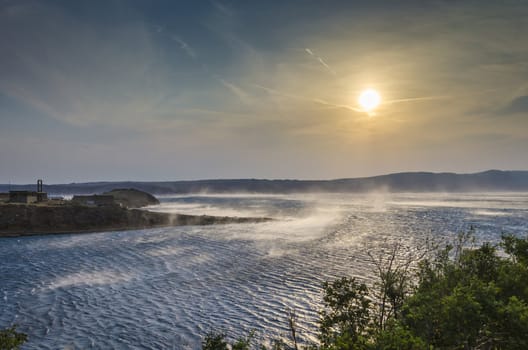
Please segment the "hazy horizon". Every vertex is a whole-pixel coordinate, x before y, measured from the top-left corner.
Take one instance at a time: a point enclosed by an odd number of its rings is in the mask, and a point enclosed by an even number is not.
[[[210,178],[180,179],[157,179],[151,180],[137,179],[89,180],[89,179],[82,181],[54,182],[44,181],[44,185],[65,185],[75,183],[82,183],[127,182],[143,182],[147,183],[152,182],[184,182],[207,181],[220,181],[243,180],[283,181],[331,181],[351,179],[357,179],[379,177],[405,173],[420,173],[443,174],[469,175],[492,171],[517,172],[528,172],[528,169],[487,169],[479,171],[460,173],[444,171],[432,172],[434,171],[408,171],[378,174],[367,176],[348,177],[336,178],[261,178],[257,177],[245,178],[240,177],[226,178]],[[0,183],[0,185],[31,185],[37,182],[37,178],[32,181],[24,183],[22,182],[14,182]]]
[[[508,0],[498,2],[460,1],[285,1],[281,2],[173,1],[125,1],[5,0],[0,3],[0,125],[0,183],[29,184],[41,178],[47,183],[114,181],[162,181],[208,179],[335,179],[364,177],[411,171],[473,173],[491,169],[528,169],[528,83],[528,47],[524,41],[528,26],[528,2]],[[357,100],[367,88],[378,92],[382,102],[367,112]]]

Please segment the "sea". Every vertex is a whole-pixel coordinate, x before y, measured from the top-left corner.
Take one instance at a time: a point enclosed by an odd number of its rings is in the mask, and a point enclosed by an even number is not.
[[[466,243],[476,245],[486,242],[498,243],[502,232],[522,236],[528,234],[528,193],[449,193],[393,194],[380,192],[367,194],[217,195],[160,196],[161,204],[147,209],[162,212],[248,217],[270,217],[272,221],[262,223],[175,227],[129,231],[0,238],[0,329],[17,323],[19,330],[29,335],[23,349],[200,349],[203,337],[210,332],[222,332],[231,340],[254,331],[257,342],[279,337],[289,342],[288,314],[294,313],[299,341],[305,344],[316,341],[318,322],[322,307],[323,283],[344,276],[354,277],[372,286],[376,281],[374,260],[382,258],[396,246],[402,257],[411,259],[420,255],[423,247],[450,242],[460,233],[473,229],[475,241]]]

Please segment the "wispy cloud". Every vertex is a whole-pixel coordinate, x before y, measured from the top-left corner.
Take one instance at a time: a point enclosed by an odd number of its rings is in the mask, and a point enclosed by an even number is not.
[[[391,104],[412,102],[429,101],[439,100],[454,99],[466,99],[473,98],[476,96],[495,92],[499,91],[496,89],[482,89],[484,90],[479,90],[468,93],[463,93],[447,95],[441,95],[423,96],[404,98],[394,99],[382,101],[383,104]]]
[[[333,103],[326,101],[322,99],[313,99],[314,102],[319,104],[334,108],[345,109],[361,113],[365,112],[365,111],[359,108],[345,104],[341,104]]]
[[[242,101],[242,102],[247,103],[249,102],[249,94],[246,92],[241,88],[233,83],[231,83],[219,77],[219,81],[230,91]]]
[[[197,56],[195,51],[189,44],[179,37],[175,35],[174,34],[171,38],[179,44],[181,49],[190,57],[192,58],[196,58],[196,56]]]
[[[331,73],[334,75],[336,75],[336,73],[325,61],[321,56],[315,54],[312,49],[308,48],[304,48],[305,52],[312,57],[317,61]]]
[[[300,95],[285,93],[278,90],[267,87],[257,84],[253,84],[253,86],[266,91],[271,94],[280,96],[292,99],[305,101],[322,105],[333,108],[345,109],[350,110],[356,112],[365,112],[361,109],[345,104],[332,103],[320,98],[312,98]]]
[[[312,99],[305,97],[287,93],[282,92],[272,88],[257,84],[253,84],[254,87],[261,89],[273,95],[275,95],[293,99],[307,100],[308,101]]]
[[[384,101],[381,102],[384,104],[391,104],[398,103],[413,102],[422,101],[435,100],[450,99],[454,97],[452,96],[447,95],[441,96],[433,96],[413,97],[407,98],[395,99]]]
[[[211,4],[215,7],[217,11],[226,16],[230,16],[229,17],[233,16],[234,11],[230,8],[223,4],[217,1],[211,1]]]

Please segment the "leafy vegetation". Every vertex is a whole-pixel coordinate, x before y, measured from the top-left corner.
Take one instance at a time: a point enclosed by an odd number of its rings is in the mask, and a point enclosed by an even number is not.
[[[429,349],[528,349],[528,239],[505,235],[497,246],[487,243],[477,248],[471,246],[472,231],[460,235],[455,243],[436,250],[428,256],[424,255],[416,259],[400,259],[398,245],[384,257],[374,260],[378,282],[370,287],[354,278],[344,277],[324,284],[323,308],[319,324],[319,344],[310,344],[305,348],[322,350]],[[203,349],[226,349],[230,348],[242,350],[254,348],[265,349],[262,344],[252,343],[251,338],[243,338],[229,345],[224,334],[210,334],[204,338]],[[292,339],[287,342],[280,340],[271,341],[271,349],[298,349],[295,322],[290,321]]]
[[[27,335],[16,331],[16,326],[12,326],[2,330],[0,330],[0,350],[16,350],[21,348],[19,347],[27,341]]]
[[[487,243],[476,249],[455,250],[454,258],[450,258],[453,247],[448,246],[437,254],[434,259],[421,261],[418,273],[418,283],[415,293],[406,300],[402,314],[398,320],[402,326],[410,330],[428,345],[438,348],[459,349],[528,349],[528,240],[504,235],[500,245],[508,256],[504,257],[498,254],[497,247]]]

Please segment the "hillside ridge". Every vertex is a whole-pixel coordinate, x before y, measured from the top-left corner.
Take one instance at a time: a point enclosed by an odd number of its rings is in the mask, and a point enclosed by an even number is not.
[[[221,179],[199,180],[169,181],[123,181],[107,182],[109,181],[64,184],[44,185],[44,190],[53,194],[89,194],[105,192],[121,188],[135,189],[148,192],[156,195],[169,194],[216,193],[299,193],[322,192],[368,192],[380,190],[390,192],[465,192],[488,191],[528,191],[528,171],[521,171],[488,170],[481,172],[468,174],[423,172],[404,172],[368,177],[335,179],[331,180],[262,179]],[[0,192],[5,192],[9,190],[32,190],[35,185],[12,185],[0,184]]]

